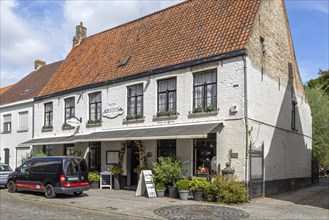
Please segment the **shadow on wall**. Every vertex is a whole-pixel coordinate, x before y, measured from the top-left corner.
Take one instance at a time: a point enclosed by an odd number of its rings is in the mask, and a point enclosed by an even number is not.
[[[265,171],[265,196],[298,189],[304,187],[311,185],[311,168],[312,152],[305,140],[305,136],[303,136],[303,129],[301,119],[303,116],[301,107],[304,101],[297,102],[295,90],[293,84],[293,73],[291,65],[289,63],[289,79],[280,108],[274,131],[267,155],[264,159]],[[289,122],[291,122],[291,126],[289,126]]]

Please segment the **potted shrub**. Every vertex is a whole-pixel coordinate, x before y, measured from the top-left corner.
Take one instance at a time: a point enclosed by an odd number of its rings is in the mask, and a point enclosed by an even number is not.
[[[193,190],[193,196],[194,200],[198,201],[202,201],[203,199],[203,191],[207,186],[208,182],[206,178],[193,178],[189,183],[189,188],[192,192]]]
[[[88,178],[89,184],[91,189],[98,189],[100,186],[100,177],[101,177],[99,173],[97,172],[89,172],[88,174]]]
[[[154,169],[153,167],[155,177],[158,181],[171,185],[167,185],[168,189],[169,197],[176,198],[178,197],[178,193],[176,185],[176,180],[182,178],[184,172],[182,167],[180,163],[176,158],[172,157],[159,157],[158,159],[159,161],[153,163]]]
[[[181,200],[188,200],[189,190],[189,182],[191,182],[187,179],[185,178],[183,179],[182,179],[178,181],[176,182],[178,183],[176,183],[179,194]]]
[[[156,183],[155,187],[157,192],[158,197],[164,197],[165,192],[166,188],[165,184],[161,182],[157,182],[159,183]]]
[[[114,176],[113,181],[114,181],[113,188],[116,190],[120,189],[120,177],[123,172],[123,170],[121,166],[113,166],[113,167],[111,171]]]

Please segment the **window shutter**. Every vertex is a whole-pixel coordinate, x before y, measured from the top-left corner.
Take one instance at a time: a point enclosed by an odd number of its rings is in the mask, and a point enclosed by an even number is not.
[[[28,113],[27,111],[25,112],[20,112],[19,115],[19,131],[23,131],[28,130]]]

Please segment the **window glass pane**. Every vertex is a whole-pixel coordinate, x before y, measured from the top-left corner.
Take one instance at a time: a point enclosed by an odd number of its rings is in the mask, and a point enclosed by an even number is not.
[[[143,93],[143,86],[144,85],[141,84],[137,85],[136,94],[137,95],[142,95]]]
[[[167,90],[167,81],[165,80],[161,80],[163,81],[159,81],[159,92],[162,92]]]
[[[20,112],[19,115],[19,129],[20,131],[27,130],[28,130],[28,113],[27,111],[25,112]]]
[[[3,117],[3,121],[4,123],[9,122],[11,122],[11,114],[7,115],[4,115]]]

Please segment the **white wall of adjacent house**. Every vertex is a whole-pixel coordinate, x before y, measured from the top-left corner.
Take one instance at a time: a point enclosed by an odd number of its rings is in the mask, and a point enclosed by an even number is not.
[[[22,154],[24,157],[26,152],[29,152],[29,148],[19,149],[18,145],[24,142],[32,139],[32,122],[33,104],[32,100],[30,101],[18,102],[0,106],[1,134],[0,140],[1,162],[5,162],[5,152],[7,148],[9,151],[9,164],[13,169],[20,165]],[[10,114],[11,129],[8,133],[4,129],[4,118]]]
[[[279,77],[275,79],[270,77],[266,73],[262,74],[260,70],[251,64],[250,60],[248,60],[248,88],[249,122],[249,129],[252,143],[257,147],[264,145],[265,180],[268,181],[278,179],[285,179],[311,177],[312,133],[312,120],[310,107],[304,95],[299,91],[295,91],[296,98],[292,98],[291,86],[287,86],[287,83],[283,82]],[[294,99],[296,104],[296,129],[292,129],[292,105]]]
[[[35,102],[35,138],[67,136],[74,134],[74,129],[64,130],[62,128],[64,121],[64,100],[71,97],[75,97],[75,116],[82,119],[82,123],[80,127],[78,135],[83,134],[88,134],[97,131],[102,131],[129,128],[144,128],[157,127],[165,125],[177,125],[216,122],[224,121],[224,127],[221,132],[225,133],[225,137],[218,135],[217,146],[217,162],[222,164],[221,168],[225,168],[224,164],[228,162],[227,151],[231,149],[235,152],[239,152],[239,157],[232,162],[236,170],[244,170],[244,149],[245,145],[243,122],[244,112],[243,91],[243,62],[242,57],[237,57],[229,59],[196,66],[154,75],[91,89],[87,89],[64,95],[41,100]],[[193,117],[189,114],[193,108],[193,78],[194,74],[214,69],[217,70],[217,102],[218,114],[212,114],[204,116]],[[177,103],[177,111],[179,114],[177,119],[154,120],[153,117],[157,112],[157,80],[176,77],[177,87],[176,91]],[[89,118],[89,94],[100,91],[102,95],[102,112],[110,104],[115,103],[123,107],[124,113],[113,119],[102,117],[102,126],[88,127],[86,124]],[[143,84],[143,112],[145,117],[144,122],[124,123],[127,113],[127,87],[137,84]],[[191,164],[186,166],[189,175],[192,173],[193,153],[193,139],[183,139],[177,141],[177,155],[189,158]],[[42,128],[44,124],[44,103],[53,102],[53,129],[45,132]],[[102,169],[107,170],[104,158],[105,151],[112,148],[115,149],[119,147],[118,143],[111,142],[107,144],[102,144]],[[152,162],[156,161],[156,140],[152,141],[144,141],[148,147],[148,151],[153,152],[152,156],[149,161],[149,165],[152,166]],[[243,171],[237,173],[239,180],[244,178]]]

